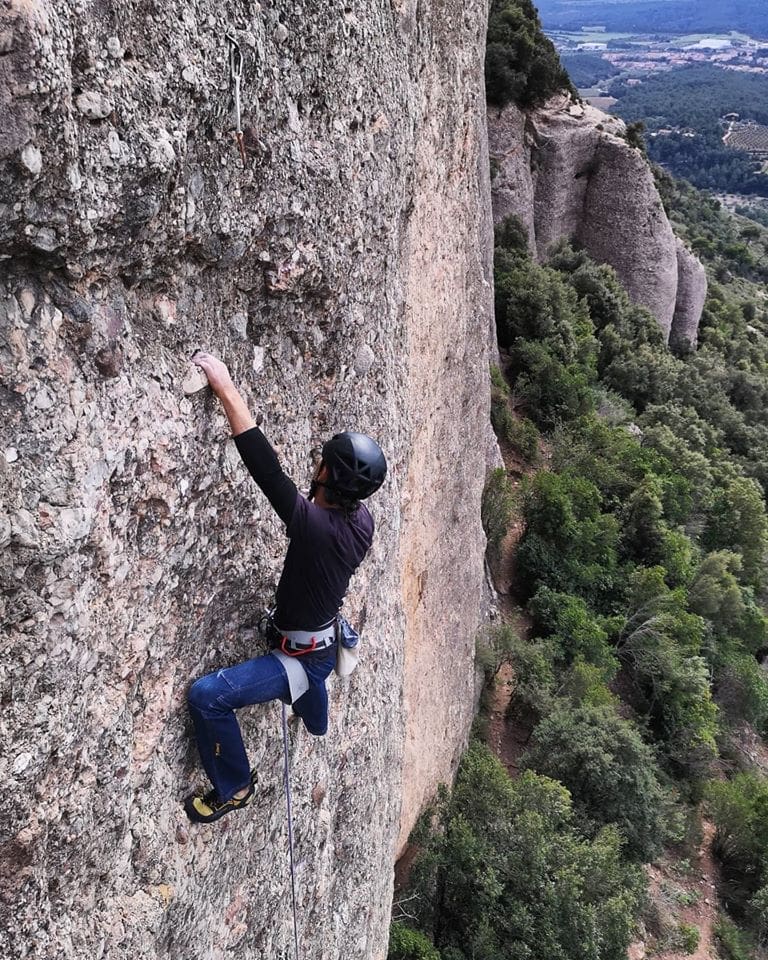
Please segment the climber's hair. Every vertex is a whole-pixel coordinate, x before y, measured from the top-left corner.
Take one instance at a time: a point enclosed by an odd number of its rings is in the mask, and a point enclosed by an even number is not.
[[[360,501],[344,495],[342,493],[331,488],[326,485],[324,488],[327,501],[332,505],[338,507],[344,514],[346,518],[350,518],[356,512],[360,505]]]

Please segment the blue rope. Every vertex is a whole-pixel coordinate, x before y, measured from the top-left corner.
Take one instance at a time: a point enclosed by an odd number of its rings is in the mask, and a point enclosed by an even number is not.
[[[282,703],[282,722],[284,753],[284,778],[287,812],[291,885],[295,954],[296,960],[299,960],[299,945],[296,900],[295,882],[294,849],[292,814],[292,804],[290,784],[287,715],[286,704]]]

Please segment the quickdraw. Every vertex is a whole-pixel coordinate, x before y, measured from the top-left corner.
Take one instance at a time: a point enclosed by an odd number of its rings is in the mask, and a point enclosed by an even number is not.
[[[227,32],[226,37],[229,44],[229,54],[230,76],[235,113],[235,136],[244,169],[248,163],[244,145],[241,114],[241,84],[243,69],[243,56],[238,41],[232,32]]]

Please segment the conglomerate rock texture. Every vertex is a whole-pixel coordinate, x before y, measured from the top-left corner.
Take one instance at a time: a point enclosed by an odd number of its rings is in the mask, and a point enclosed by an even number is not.
[[[474,641],[485,597],[480,502],[489,437],[490,216],[482,72],[485,0],[366,0],[312,4],[242,0],[2,0],[0,11],[0,577],[3,629],[1,774],[6,800],[0,836],[0,952],[5,958],[210,960],[293,956],[278,708],[274,704],[242,711],[243,730],[258,777],[256,807],[205,828],[188,825],[179,801],[201,778],[184,699],[192,678],[261,651],[254,624],[271,595],[285,549],[284,531],[239,462],[220,410],[208,390],[188,397],[181,390],[191,352],[202,345],[224,357],[296,482],[308,481],[312,448],[340,427],[378,436],[390,461],[390,479],[370,504],[379,528],[375,546],[349,590],[348,613],[364,629],[362,664],[349,681],[332,680],[330,734],[319,740],[292,724],[290,742],[296,825],[296,874],[302,958],[384,959],[398,831],[406,834],[425,799],[451,774],[471,720]],[[241,49],[244,165],[235,142],[228,33]]]
[[[678,290],[676,306],[672,326],[673,337],[680,343],[684,342],[693,347],[698,344],[698,330],[708,289],[706,272],[701,262],[686,246],[681,239],[677,238],[678,280]]]
[[[634,302],[647,308],[655,316],[666,337],[695,344],[707,288],[706,274],[700,263],[673,233],[645,157],[622,137],[624,122],[591,107],[573,103],[568,96],[557,96],[541,108],[523,112],[513,104],[501,110],[490,108],[488,117],[489,145],[493,174],[492,182],[495,221],[516,213],[528,230],[532,250],[544,261],[553,245],[565,237],[578,243],[597,261],[611,265]]]

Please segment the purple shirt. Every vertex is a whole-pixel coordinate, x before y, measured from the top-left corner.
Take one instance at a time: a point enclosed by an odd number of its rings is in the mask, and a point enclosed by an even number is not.
[[[343,510],[322,508],[306,499],[282,470],[274,450],[256,426],[234,438],[244,463],[286,525],[290,541],[276,595],[275,621],[282,630],[312,630],[327,625],[339,611],[351,577],[365,556],[372,542],[374,531],[374,522],[368,509],[361,503],[348,517]]]

